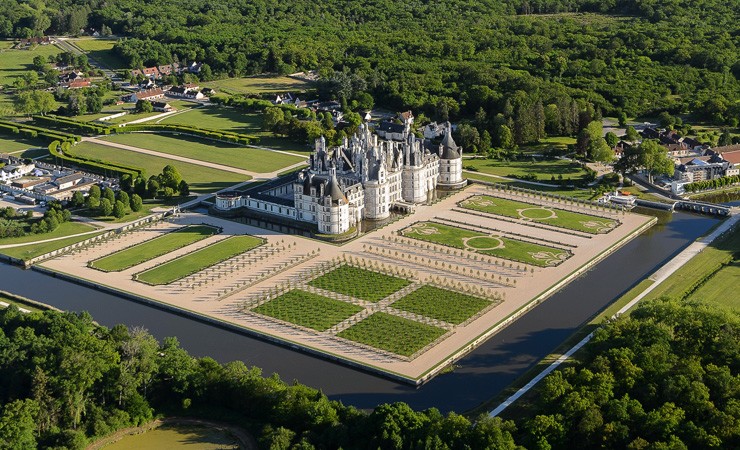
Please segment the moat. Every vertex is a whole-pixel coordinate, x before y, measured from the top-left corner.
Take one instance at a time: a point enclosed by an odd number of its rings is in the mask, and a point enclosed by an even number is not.
[[[444,411],[452,410],[465,411],[495,395],[561,342],[580,325],[716,223],[716,219],[676,212],[667,223],[658,225],[624,246],[601,263],[503,330],[458,362],[454,373],[442,375],[417,389],[327,361],[171,313],[139,304],[32,271],[25,271],[6,265],[0,267],[5,290],[42,301],[63,309],[89,311],[98,322],[108,326],[118,323],[147,327],[156,337],[177,336],[185,348],[195,355],[208,355],[224,362],[237,359],[262,368],[266,374],[277,372],[286,380],[294,379],[320,389],[332,398],[364,408],[391,401],[404,401],[416,408],[436,407]]]

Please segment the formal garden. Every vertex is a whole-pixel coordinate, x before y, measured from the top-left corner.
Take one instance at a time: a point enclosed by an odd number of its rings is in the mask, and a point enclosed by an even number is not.
[[[377,312],[337,334],[339,337],[410,358],[418,352],[434,342],[445,334],[447,330],[383,312]]]
[[[424,285],[396,301],[390,306],[397,309],[458,325],[462,323],[496,303],[485,299],[429,285]]]
[[[363,308],[343,301],[329,298],[316,294],[296,289],[284,293],[252,309],[253,312],[318,331],[325,331],[352,316],[363,310]]]
[[[263,239],[249,235],[239,235],[230,237],[188,254],[174,259],[154,268],[134,275],[134,279],[150,285],[161,285],[168,284],[241,254],[259,246],[265,243]]]
[[[607,233],[619,225],[619,221],[603,217],[570,211],[558,208],[486,195],[475,195],[459,203],[460,207],[481,212],[550,225],[558,227],[592,234]]]
[[[125,270],[174,251],[218,233],[219,229],[215,227],[206,225],[192,225],[178,229],[156,238],[127,248],[90,262],[89,267],[108,272]]]
[[[415,223],[400,231],[403,236],[456,248],[462,249],[541,267],[555,266],[566,260],[571,255],[568,251],[553,247],[501,236],[448,225],[436,222],[425,221]]]
[[[412,283],[408,280],[361,268],[347,264],[343,264],[331,271],[309,282],[311,286],[346,295],[371,302],[377,302]]]

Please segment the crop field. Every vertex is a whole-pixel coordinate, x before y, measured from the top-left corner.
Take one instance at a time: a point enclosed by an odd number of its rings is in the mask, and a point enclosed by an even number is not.
[[[198,193],[207,193],[219,190],[249,179],[248,176],[159,157],[105,146],[88,142],[81,142],[72,148],[72,154],[86,157],[145,169],[147,177],[152,175],[159,174],[166,165],[170,164],[176,167],[182,176],[189,183],[191,192]]]
[[[310,150],[308,146],[295,142],[288,138],[276,136],[271,132],[262,130],[262,113],[246,112],[231,108],[219,107],[203,107],[199,108],[193,108],[186,112],[175,114],[155,122],[165,124],[177,124],[249,134],[260,137],[259,145],[275,149],[296,152],[306,152]]]
[[[354,325],[339,333],[340,337],[403,356],[410,357],[446,333],[444,329],[385,313],[377,312]]]
[[[523,241],[496,235],[490,235],[480,232],[460,228],[435,222],[418,222],[402,230],[403,236],[461,249],[473,251],[488,255],[543,267],[555,266],[567,259],[570,255],[567,251],[552,247]]]
[[[364,308],[349,303],[300,290],[291,290],[253,309],[254,312],[318,331],[325,331],[361,311]]]
[[[555,180],[559,180],[561,175],[564,180],[580,179],[586,172],[578,163],[566,160],[539,160],[532,158],[526,160],[512,161],[506,161],[480,158],[482,159],[464,159],[463,164],[465,169],[472,170],[479,172],[501,176],[533,176],[537,177],[537,181],[546,182],[553,182],[553,176]]]
[[[0,86],[12,84],[14,79],[23,75],[27,72],[33,70],[32,67],[33,58],[39,55],[45,58],[61,53],[60,49],[53,45],[39,45],[29,50],[12,49],[7,47],[0,47]]]
[[[410,284],[407,280],[345,264],[307,283],[312,286],[372,302],[377,302]]]
[[[90,262],[90,267],[107,272],[124,270],[194,243],[218,233],[218,229],[210,226],[202,225],[195,225],[182,228],[145,242],[114,253]]]
[[[233,236],[184,256],[175,259],[149,270],[136,274],[136,280],[153,285],[168,284],[250,250],[264,243],[262,239],[248,235],[241,236]]]
[[[460,206],[464,208],[529,221],[536,222],[593,234],[608,233],[618,225],[617,221],[601,217],[521,202],[497,197],[482,195],[476,195],[460,202]]]
[[[299,92],[312,87],[308,82],[285,76],[252,76],[254,77],[232,78],[203,83],[204,86],[213,88],[219,91],[232,94],[253,94],[272,93]]]
[[[182,136],[175,137],[146,133],[132,133],[105,137],[107,141],[153,150],[160,152],[229,166],[260,173],[276,171],[293,164],[302,162],[304,158],[271,151],[245,147],[216,141],[205,140],[189,136]]]
[[[425,285],[398,300],[391,305],[394,308],[451,323],[456,325],[464,322],[482,310],[491,305],[491,302],[484,299],[428,285]]]

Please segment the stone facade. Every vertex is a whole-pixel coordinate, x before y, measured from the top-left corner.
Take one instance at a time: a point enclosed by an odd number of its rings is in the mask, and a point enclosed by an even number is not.
[[[292,185],[282,185],[278,194],[283,202],[289,198],[292,186],[292,205],[281,207],[281,215],[317,225],[320,234],[344,234],[363,219],[379,220],[388,218],[394,206],[421,203],[426,201],[431,193],[439,186],[452,189],[464,186],[466,181],[462,177],[462,151],[448,133],[439,145],[416,137],[410,131],[411,120],[405,122],[401,140],[381,139],[363,123],[357,133],[332,150],[328,149],[323,137],[316,140],[314,152],[310,156],[308,167],[300,172]],[[216,198],[216,209],[226,210],[241,207],[254,208],[257,204],[256,200],[224,194]],[[272,212],[266,205],[260,205],[260,211]]]

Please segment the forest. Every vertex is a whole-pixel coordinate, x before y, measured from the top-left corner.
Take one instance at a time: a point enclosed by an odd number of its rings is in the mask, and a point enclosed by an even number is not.
[[[377,104],[395,110],[412,109],[439,120],[471,118],[482,109],[491,121],[498,112],[507,117],[540,113],[543,105],[563,116],[571,114],[573,102],[588,103],[605,115],[625,114],[631,117],[668,111],[672,114],[694,113],[697,119],[735,127],[740,117],[740,10],[735,3],[718,0],[677,0],[665,3],[654,0],[484,0],[407,2],[342,0],[328,2],[257,0],[193,0],[148,2],[143,0],[32,0],[28,2],[0,0],[4,15],[0,19],[0,37],[20,37],[57,33],[64,34],[93,29],[125,37],[114,49],[130,67],[177,61],[206,62],[206,77],[240,76],[268,72],[283,74],[318,69],[324,80],[334,81],[334,95],[349,100],[371,95]],[[563,134],[575,134],[566,128],[557,130]],[[559,127],[567,127],[568,120],[561,120]],[[349,76],[357,82],[344,83]]]
[[[437,410],[415,411],[403,403],[385,404],[368,413],[332,400],[313,388],[262,374],[260,370],[237,361],[221,365],[210,357],[192,358],[173,337],[158,343],[146,330],[118,325],[110,329],[96,325],[88,314],[53,312],[23,314],[12,306],[0,312],[0,449],[56,448],[81,449],[90,441],[124,427],[141,424],[163,415],[194,416],[232,422],[252,432],[264,449],[343,449],[561,449],[580,448],[633,449],[740,448],[740,315],[717,311],[702,305],[661,299],[643,304],[629,316],[606,323],[576,361],[546,378],[534,396],[535,402],[527,413],[510,420],[481,416],[472,420],[457,413],[442,414]]]

